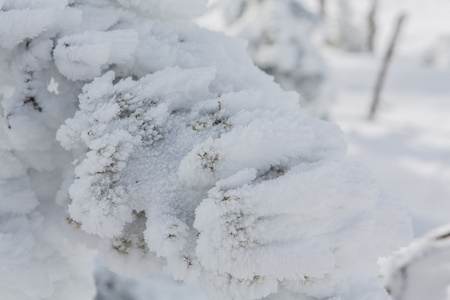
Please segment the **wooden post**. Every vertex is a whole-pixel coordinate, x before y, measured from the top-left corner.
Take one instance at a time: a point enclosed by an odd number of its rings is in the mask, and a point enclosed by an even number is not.
[[[375,85],[374,94],[370,111],[369,116],[369,120],[373,120],[379,104],[380,95],[382,90],[388,68],[390,63],[392,59],[393,54],[402,26],[406,16],[405,14],[401,14],[398,18],[397,21],[392,39],[391,40],[386,53],[384,57],[380,71]]]

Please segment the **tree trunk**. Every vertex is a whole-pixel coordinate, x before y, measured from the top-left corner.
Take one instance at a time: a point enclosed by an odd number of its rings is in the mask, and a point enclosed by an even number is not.
[[[369,115],[369,120],[373,120],[378,107],[380,95],[383,87],[388,68],[391,61],[396,44],[406,15],[402,14],[398,17],[397,21],[392,39],[389,45],[386,53],[384,57],[383,61],[375,86],[373,99]]]

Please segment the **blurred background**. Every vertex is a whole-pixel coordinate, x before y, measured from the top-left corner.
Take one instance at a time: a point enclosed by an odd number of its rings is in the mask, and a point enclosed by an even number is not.
[[[446,224],[450,222],[450,0],[210,0],[209,11],[197,21],[200,26],[227,34],[247,41],[249,54],[257,66],[269,74],[285,89],[297,91],[301,97],[300,104],[310,115],[337,123],[342,128],[348,143],[348,159],[360,161],[368,166],[383,189],[403,203],[412,220],[416,241],[410,247],[384,263],[386,284],[395,300],[432,299],[450,300],[450,246]],[[97,280],[99,291],[98,300],[108,299],[203,300],[208,298],[194,285],[184,286],[164,275],[154,276],[145,281],[136,281],[118,276],[106,270],[99,261]]]
[[[413,219],[415,235],[419,236],[440,225],[450,222],[450,1],[444,0],[211,0],[209,12],[198,21],[201,26],[226,33],[247,40],[250,55],[258,66],[271,75],[287,90],[296,90],[302,97],[302,105],[311,115],[338,123],[346,135],[349,146],[349,157],[368,165],[384,188],[404,203]],[[374,117],[369,121],[369,115],[375,93],[375,87],[383,65],[387,66],[379,93],[378,105]],[[395,41],[393,52],[386,64],[386,53],[392,44],[400,16],[405,16]]]

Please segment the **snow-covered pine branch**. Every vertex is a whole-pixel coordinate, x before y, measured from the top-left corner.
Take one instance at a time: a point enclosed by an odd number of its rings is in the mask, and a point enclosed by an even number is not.
[[[404,247],[389,257],[383,257],[379,262],[386,288],[388,289],[393,300],[413,300],[426,299],[447,300],[450,296],[450,270],[449,266],[450,256],[450,227],[448,224],[439,227],[433,230],[422,237],[416,239],[406,247]]]
[[[256,299],[291,294],[298,298],[389,299],[378,279],[376,260],[379,255],[386,255],[406,240],[409,232],[408,221],[392,200],[379,192],[364,167],[344,160],[346,147],[339,128],[335,125],[308,117],[298,106],[298,94],[285,92],[266,75],[255,67],[245,53],[244,43],[197,27],[189,19],[199,15],[205,6],[205,0],[138,1],[116,0],[6,0],[1,2],[0,23],[18,25],[0,28],[0,57],[1,122],[0,135],[1,251],[0,294],[2,299],[88,299],[95,294],[90,261],[95,252],[86,248],[83,243],[100,250],[111,269],[128,275],[145,276],[165,265],[174,278],[200,282],[212,299]]]

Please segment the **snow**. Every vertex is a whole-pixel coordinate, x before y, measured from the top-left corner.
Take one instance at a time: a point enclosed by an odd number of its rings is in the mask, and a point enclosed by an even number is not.
[[[206,1],[119,0],[115,1],[75,1],[70,8],[65,1],[37,1],[32,11],[48,10],[55,2],[59,17],[18,30],[1,50],[0,60],[7,71],[0,78],[1,102],[0,155],[1,253],[4,270],[0,271],[2,298],[93,298],[92,257],[100,252],[110,270],[142,279],[164,267],[172,278],[199,283],[208,296],[190,286],[188,291],[161,292],[178,284],[157,276],[139,282],[117,277],[98,267],[97,281],[104,298],[115,290],[139,298],[152,289],[156,298],[171,297],[225,299],[257,299],[263,297],[354,299],[390,299],[378,277],[377,258],[405,245],[410,235],[409,221],[403,210],[408,209],[413,218],[416,236],[446,221],[448,189],[448,120],[446,116],[447,70],[432,70],[409,64],[411,58],[401,46],[392,69],[376,121],[366,122],[371,87],[379,64],[379,56],[326,52],[338,99],[329,116],[342,127],[309,117],[298,107],[299,95],[282,91],[271,78],[259,71],[245,54],[245,43],[197,27],[186,20],[200,14]],[[29,1],[7,2],[12,13],[23,13]],[[392,194],[403,200],[403,207],[379,188],[374,177]],[[444,283],[436,281],[437,294],[448,293]],[[58,93],[48,92],[50,82],[58,86]],[[354,159],[364,161],[373,171],[374,175]],[[421,274],[421,264],[413,274]],[[391,273],[399,266],[394,261]],[[349,155],[344,138],[349,141]],[[21,276],[27,266],[31,271]]]
[[[448,138],[450,131],[450,124],[447,112],[450,108],[448,101],[450,72],[446,70],[432,69],[403,57],[400,53],[390,68],[385,89],[382,95],[381,106],[374,122],[367,121],[367,117],[376,75],[379,67],[379,59],[365,55],[345,55],[330,52],[327,57],[336,79],[337,98],[335,106],[331,114],[333,121],[337,122],[346,133],[346,138],[349,144],[349,156],[360,161],[364,161],[387,190],[403,201],[413,219],[413,225],[417,237],[432,229],[448,222],[448,215],[446,211],[450,190],[447,184],[450,172],[450,162],[447,154],[450,149]],[[346,76],[340,76],[341,72],[346,72]]]
[[[401,199],[412,217],[413,225],[416,237],[420,237],[430,230],[448,223],[448,217],[450,190],[448,186],[450,167],[448,155],[450,148],[448,141],[450,130],[447,112],[450,108],[448,103],[450,71],[434,69],[400,58],[392,65],[386,88],[383,94],[381,108],[375,122],[369,122],[365,119],[368,112],[370,96],[370,81],[355,80],[362,77],[360,73],[376,72],[376,60],[372,58],[330,56],[336,70],[345,66],[337,63],[337,59],[345,61],[346,78],[340,81],[341,87],[336,107],[334,111],[334,120],[340,122],[349,142],[349,156],[365,162],[371,169],[387,191]],[[385,279],[397,299],[446,299],[449,275],[447,262],[449,255],[448,245],[445,240],[435,241],[436,234],[430,234],[428,238],[422,238],[394,257],[390,271],[385,272],[389,279]],[[405,265],[408,270],[407,280],[395,279]]]
[[[0,39],[1,41],[0,46],[6,48],[10,49],[16,46],[27,38],[34,38],[40,34],[57,21],[57,11],[52,8],[31,10],[26,8],[21,10],[1,11],[0,14]],[[24,19],[31,20],[28,22],[23,22]],[[10,34],[14,30],[15,34]]]
[[[433,228],[448,223],[448,210],[450,166],[448,156],[450,146],[448,139],[450,128],[448,113],[448,103],[450,71],[446,69],[435,69],[422,64],[424,51],[430,48],[436,38],[449,32],[442,28],[448,17],[448,2],[437,0],[432,4],[427,1],[416,1],[382,2],[384,11],[381,23],[377,55],[349,54],[327,51],[325,57],[331,72],[330,76],[337,94],[336,101],[330,110],[330,118],[342,128],[348,145],[348,158],[364,162],[369,167],[377,181],[404,206],[412,217],[415,235],[419,237]],[[392,261],[383,263],[383,276],[391,276],[407,264],[411,264],[409,275],[414,280],[408,283],[409,289],[404,299],[449,299],[448,244],[444,239],[436,241],[437,236],[448,233],[448,228],[444,226],[441,230],[429,234],[398,253]],[[388,73],[387,84],[382,96],[381,106],[374,122],[368,122],[367,118],[373,87],[381,59],[381,54],[386,46],[394,19],[403,5],[409,5],[407,22],[397,49],[394,61]],[[235,189],[255,177],[255,169],[245,169],[233,176],[218,182],[217,187],[222,186],[226,189]],[[152,293],[167,293],[165,287],[153,285]],[[196,292],[187,289],[183,297],[197,299]],[[290,299],[299,299],[280,288],[279,293]],[[367,299],[381,299],[387,295],[373,295]],[[385,279],[393,285],[397,282]],[[141,289],[150,283],[142,283]],[[159,282],[155,277],[152,282]],[[214,214],[207,217],[214,218]]]
[[[449,269],[448,222],[450,190],[448,186],[450,171],[449,156],[450,144],[448,139],[450,132],[448,96],[450,92],[450,69],[444,64],[426,64],[430,54],[441,55],[433,49],[440,37],[448,36],[449,30],[443,27],[447,20],[449,6],[447,2],[437,0],[432,3],[428,1],[408,1],[388,7],[385,2],[385,12],[380,19],[381,29],[379,48],[375,55],[359,54],[346,54],[333,51],[324,52],[331,71],[330,77],[334,81],[337,94],[335,105],[330,113],[330,119],[340,125],[345,134],[349,149],[348,157],[363,161],[372,171],[384,189],[401,201],[412,219],[416,240],[390,257],[380,260],[385,283],[394,300],[430,299],[445,300],[449,298]],[[367,120],[375,79],[381,63],[383,49],[386,45],[393,19],[399,13],[398,8],[402,6],[408,11],[408,18],[400,38],[381,98],[381,105],[374,121]]]
[[[132,7],[137,8],[142,11],[150,13],[153,17],[157,18],[180,19],[190,19],[196,17],[200,15],[204,12],[208,0],[192,0],[188,2],[184,0],[114,0],[125,7],[129,8]]]
[[[222,31],[232,36],[244,39],[248,42],[247,51],[257,66],[272,76],[285,90],[295,91],[301,95],[300,101],[302,106],[309,114],[323,118],[327,115],[326,106],[328,102],[327,87],[325,83],[325,73],[322,59],[312,42],[315,31],[319,26],[319,18],[304,8],[301,2],[293,0],[259,1],[242,1],[217,0],[210,2],[209,9],[207,13],[196,21],[205,28]]]
[[[93,79],[101,74],[103,68],[107,65],[133,63],[132,56],[138,44],[138,38],[137,33],[133,30],[117,30],[105,32],[86,31],[82,33],[63,37],[58,42],[53,53],[56,65],[61,74],[72,80],[84,80]]]
[[[213,81],[224,78],[205,68],[186,70],[170,68],[144,77],[137,81],[126,79],[113,84],[114,72],[109,72],[84,87],[80,100],[80,109],[58,132],[57,137],[68,150],[80,144],[90,149],[75,170],[76,179],[69,189],[72,202],[69,206],[69,214],[83,229],[104,239],[110,238],[110,247],[130,257],[110,262],[115,270],[125,260],[129,262],[148,259],[150,266],[157,256],[166,258],[169,272],[176,278],[188,281],[199,280],[210,296],[219,299],[261,297],[277,291],[279,281],[284,281],[287,289],[313,296],[332,295],[336,290],[350,299],[358,284],[367,284],[367,294],[381,288],[380,283],[367,280],[377,272],[366,272],[368,277],[353,277],[350,267],[342,269],[350,256],[354,256],[353,247],[365,245],[361,255],[353,258],[354,265],[359,267],[392,249],[392,240],[402,245],[408,238],[408,221],[395,206],[389,202],[389,209],[398,223],[392,228],[389,219],[382,216],[388,208],[386,198],[378,192],[366,170],[357,164],[339,162],[346,152],[340,131],[334,125],[311,118],[301,112],[292,98],[280,99],[276,110],[272,110],[272,97],[279,97],[280,90],[258,95],[257,101],[242,104],[233,100],[234,92],[217,97]],[[129,268],[133,276],[143,275],[144,265]],[[310,290],[296,287],[307,278]],[[392,229],[380,239],[375,238],[388,227]],[[251,168],[253,176],[239,173]],[[194,123],[200,127],[190,125],[197,119],[207,121]],[[352,225],[363,230],[351,230]],[[349,289],[347,280],[355,286]],[[233,182],[226,183],[230,175]]]
[[[448,250],[450,245],[448,238],[449,226],[447,225],[434,230],[413,242],[407,247],[403,248],[395,253],[392,257],[380,259],[380,263],[387,287],[391,292],[394,299],[402,299],[415,300],[427,298],[438,299],[447,299],[450,295],[448,292],[448,287],[450,279],[450,251]]]
[[[62,223],[51,224],[54,220],[50,221],[38,212],[33,212],[26,217],[10,215],[10,217],[3,217],[1,221],[0,242],[0,298],[24,300],[33,299],[46,299],[54,297],[54,299],[92,299],[96,292],[93,280],[89,275],[93,272],[92,260],[96,252],[88,249],[82,244],[76,245],[67,239],[68,235],[67,229]],[[55,236],[60,238],[55,240]]]

